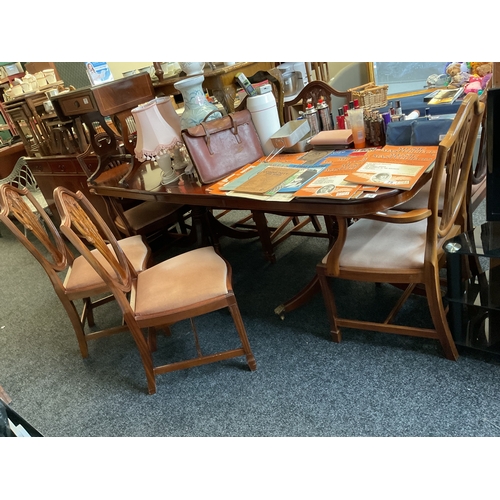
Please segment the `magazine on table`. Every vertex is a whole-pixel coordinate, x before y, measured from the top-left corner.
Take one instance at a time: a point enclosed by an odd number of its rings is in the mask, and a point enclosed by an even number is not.
[[[272,163],[267,165],[257,173],[236,187],[233,191],[261,195],[272,195],[276,193],[289,182],[292,182],[305,169],[297,168],[293,168],[289,166],[280,166]]]
[[[435,162],[438,146],[384,146],[382,149],[370,151],[366,154],[361,165],[354,171],[347,175],[346,180],[354,183],[407,190],[411,190],[420,177],[427,169],[432,168]]]
[[[425,102],[431,105],[436,104],[451,104],[457,99],[464,93],[463,86],[459,88],[449,89],[443,89],[437,90],[429,94],[424,97],[424,102]]]

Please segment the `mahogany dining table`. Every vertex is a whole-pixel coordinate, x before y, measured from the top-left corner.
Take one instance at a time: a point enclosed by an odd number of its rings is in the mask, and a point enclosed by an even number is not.
[[[266,213],[280,214],[315,215],[324,218],[327,228],[335,227],[336,235],[346,231],[351,220],[393,208],[412,198],[430,179],[432,174],[431,170],[424,172],[411,190],[390,189],[375,195],[371,193],[364,197],[353,199],[295,198],[290,201],[282,202],[213,194],[209,192],[209,185],[201,185],[193,175],[181,174],[176,184],[161,185],[162,170],[145,161],[132,176],[128,175],[126,184],[120,181],[124,177],[126,170],[115,169],[105,172],[89,187],[90,191],[98,195],[138,200],[149,200],[186,205],[191,208],[192,224],[190,237],[196,246],[217,245],[219,235],[237,238],[248,238],[257,236],[256,231],[241,230],[233,227],[226,226],[213,215],[213,210],[236,210],[251,211],[254,218],[264,217]],[[319,281],[314,277],[308,285],[296,295],[276,308],[275,312],[281,316],[305,303],[311,296],[319,291]],[[269,231],[258,232],[265,250],[272,253],[272,245]]]

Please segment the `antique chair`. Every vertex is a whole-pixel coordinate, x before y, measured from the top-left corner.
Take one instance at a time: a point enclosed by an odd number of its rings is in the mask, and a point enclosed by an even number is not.
[[[57,295],[66,311],[74,329],[83,359],[89,356],[87,341],[127,330],[122,324],[114,327],[96,331],[85,331],[85,327],[95,327],[93,309],[114,299],[109,293],[109,288],[82,256],[74,257],[50,218],[27,188],[19,188],[4,183],[0,188],[0,219],[39,262],[47,274]],[[150,250],[140,235],[119,240],[119,245],[135,270],[140,272],[146,269],[149,263]],[[74,303],[82,298],[83,306],[80,316]],[[19,229],[18,223],[36,239],[36,241]],[[31,204],[37,209],[39,217],[32,212]],[[100,297],[93,300],[92,297]],[[101,296],[108,293],[106,297]]]
[[[332,96],[335,96],[344,99],[344,103],[348,103],[351,93],[348,91],[339,91],[323,81],[315,80],[305,85],[303,89],[298,94],[294,99],[284,103],[284,112],[283,112],[285,123],[295,118],[292,110],[298,106],[302,108],[302,111],[305,111],[308,99],[312,99],[314,106],[322,95],[330,107],[331,112],[335,115],[336,109],[332,109]]]
[[[25,157],[20,157],[16,162],[10,174],[6,177],[0,180],[0,185],[5,184],[10,184],[16,187],[26,187],[33,195],[43,210],[45,210],[48,206],[47,202],[44,197],[33,175],[26,162]],[[36,214],[38,214],[37,208],[28,201],[30,200],[26,200],[32,211]],[[25,235],[27,234],[27,230],[25,228]],[[0,238],[1,236],[1,230],[0,232]]]
[[[486,139],[487,135],[486,130],[486,108],[487,92],[485,92],[478,98],[484,105],[484,111],[481,122],[479,135],[474,145],[474,149],[472,159],[472,165],[468,187],[468,194],[466,198],[469,227],[472,227],[472,215],[479,205],[484,200],[486,193],[486,176],[487,170]],[[426,207],[430,189],[430,181],[417,193],[417,195],[400,206],[400,210],[412,210],[418,208]],[[429,134],[427,142],[419,142],[419,145],[436,145],[440,142],[438,136],[433,137]],[[445,178],[443,178],[438,205],[441,211],[443,205],[444,194],[445,186]],[[432,119],[430,123],[426,121],[422,121],[416,124],[423,127],[428,123],[431,125],[437,121]],[[488,83],[487,89],[491,87],[491,79]]]
[[[247,364],[252,371],[257,367],[250,347],[231,283],[231,267],[210,247],[202,247],[166,260],[138,274],[131,266],[112,233],[92,206],[81,192],[75,194],[62,187],[57,187],[54,193],[55,202],[61,216],[61,231],[82,254],[110,288],[121,308],[125,322],[129,328],[139,351],[147,378],[148,391],[151,395],[156,392],[155,376],[163,373],[245,355]],[[192,318],[227,307],[233,319],[242,345],[234,349],[212,354],[202,354]],[[191,359],[155,366],[152,353],[156,348],[156,328],[163,327],[170,333],[169,326],[186,319],[191,319],[195,341],[197,356]],[[110,241],[111,249],[107,246],[102,234]],[[143,333],[142,328],[149,328],[148,337]],[[93,247],[93,251],[88,249],[89,244]]]
[[[316,216],[289,214],[285,211],[281,212],[273,212],[272,215],[280,217],[279,223],[275,226],[270,226],[265,213],[255,211],[245,217],[232,224],[233,227],[250,229],[255,228],[260,235],[266,257],[272,262],[275,262],[274,248],[289,237],[293,235],[312,237],[321,237],[328,238],[331,242],[334,237],[335,227],[330,220],[326,221],[326,234],[322,229],[322,225]],[[282,99],[283,109],[279,112],[285,123],[295,118],[291,110],[299,103],[305,111],[307,98],[312,98],[315,104],[322,95],[330,106],[331,95],[342,97],[347,102],[350,95],[348,91],[340,92],[321,81],[312,81],[305,86],[293,100],[286,102]],[[221,212],[219,218],[224,216],[226,212]],[[243,109],[245,102],[237,109]],[[311,230],[303,229],[308,227],[311,223]],[[269,235],[264,234],[267,230]]]
[[[111,197],[103,197],[111,217],[120,234],[125,236],[144,235],[150,242],[167,235],[171,238],[178,239],[186,235],[189,230],[184,220],[190,210],[188,206],[151,201],[129,201]],[[134,170],[134,156],[128,153],[120,152],[119,146],[121,137],[116,135],[110,130],[93,135],[92,142],[85,151],[77,156],[78,161],[91,183],[98,184],[103,179],[109,179],[111,175],[121,178]],[[95,176],[95,172],[87,160],[93,153],[99,157],[99,176]]]
[[[115,175],[120,179],[119,183],[126,186],[137,170],[142,168],[142,164],[134,159],[134,150],[136,142],[135,124],[132,115],[132,109],[155,98],[155,92],[149,74],[143,73],[91,88],[96,105],[92,110],[82,113],[79,117],[87,132],[89,145],[77,158],[87,176],[90,187],[102,179]],[[139,234],[146,236],[150,243],[159,239],[166,240],[179,239],[187,234],[186,218],[191,208],[184,206],[154,202],[130,201],[103,197],[112,219],[114,219],[116,228],[115,235],[120,234],[127,236]],[[92,155],[98,158],[97,166],[91,167],[87,160]]]
[[[474,147],[484,108],[475,94],[470,94],[464,99],[448,132],[439,145],[431,183],[427,207],[407,212],[393,210],[386,213],[377,213],[359,220],[348,227],[345,219],[338,217],[339,234],[335,244],[316,269],[331,326],[332,340],[341,342],[341,327],[439,339],[447,359],[456,360],[458,353],[449,329],[441,295],[439,271],[445,262],[443,246],[447,240],[461,233],[467,224],[467,203],[466,198]],[[408,285],[401,298],[390,312],[385,321],[379,322],[342,318],[338,313],[329,278],[377,283],[392,283]],[[396,324],[396,315],[417,284],[424,284],[434,328],[428,329]],[[446,179],[442,214],[437,207],[443,175]]]

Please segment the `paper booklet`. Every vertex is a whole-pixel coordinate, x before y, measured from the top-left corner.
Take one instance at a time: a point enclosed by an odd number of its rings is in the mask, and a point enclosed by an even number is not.
[[[306,197],[335,198],[349,199],[358,197],[362,192],[363,187],[358,183],[353,183],[346,180],[348,174],[358,169],[363,163],[367,151],[355,150],[351,150],[351,154],[336,154],[332,153],[325,157],[323,161],[325,167],[314,179],[298,190],[295,194],[296,198]]]
[[[444,104],[446,103],[451,104],[464,93],[464,87],[453,89],[445,89],[437,90],[429,94],[424,97],[424,101],[431,105],[436,104]]]
[[[438,149],[438,146],[385,146],[378,150],[372,150],[366,154],[361,165],[354,171],[347,175],[346,180],[354,183],[406,190],[411,190],[422,174],[428,169],[433,167]]]
[[[280,192],[286,194],[292,193],[311,180],[311,178],[326,166],[318,166],[318,163],[328,154],[324,152],[319,153],[310,151],[305,153],[283,154],[279,154],[268,160],[264,156],[256,161],[241,168],[227,177],[207,187],[207,189],[211,194],[220,195],[234,195],[236,189],[245,182],[253,177],[267,167],[271,165],[299,169],[314,169],[309,172],[303,172],[303,176],[299,174],[291,186],[286,185],[280,189]],[[287,202],[294,196],[285,196]],[[312,171],[314,175],[310,175]]]
[[[296,178],[296,174],[302,173],[300,168],[294,168],[277,166],[270,164],[267,166],[234,189],[235,192],[241,192],[260,195],[272,195],[279,191],[286,183],[286,181],[293,181],[292,176]]]

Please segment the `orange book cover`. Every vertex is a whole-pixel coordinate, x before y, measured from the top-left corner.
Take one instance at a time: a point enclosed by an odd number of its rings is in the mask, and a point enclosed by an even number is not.
[[[362,187],[359,183],[352,183],[347,180],[348,174],[356,170],[363,164],[364,160],[365,154],[358,154],[360,155],[331,156],[323,162],[328,164],[327,168],[310,182],[295,193],[295,198],[306,197],[337,198],[349,199],[356,196]]]
[[[362,165],[354,171],[347,175],[346,180],[350,182],[368,185],[409,190],[413,187],[423,173],[434,165],[438,148],[438,146],[384,146],[383,148],[367,152],[363,159]]]

